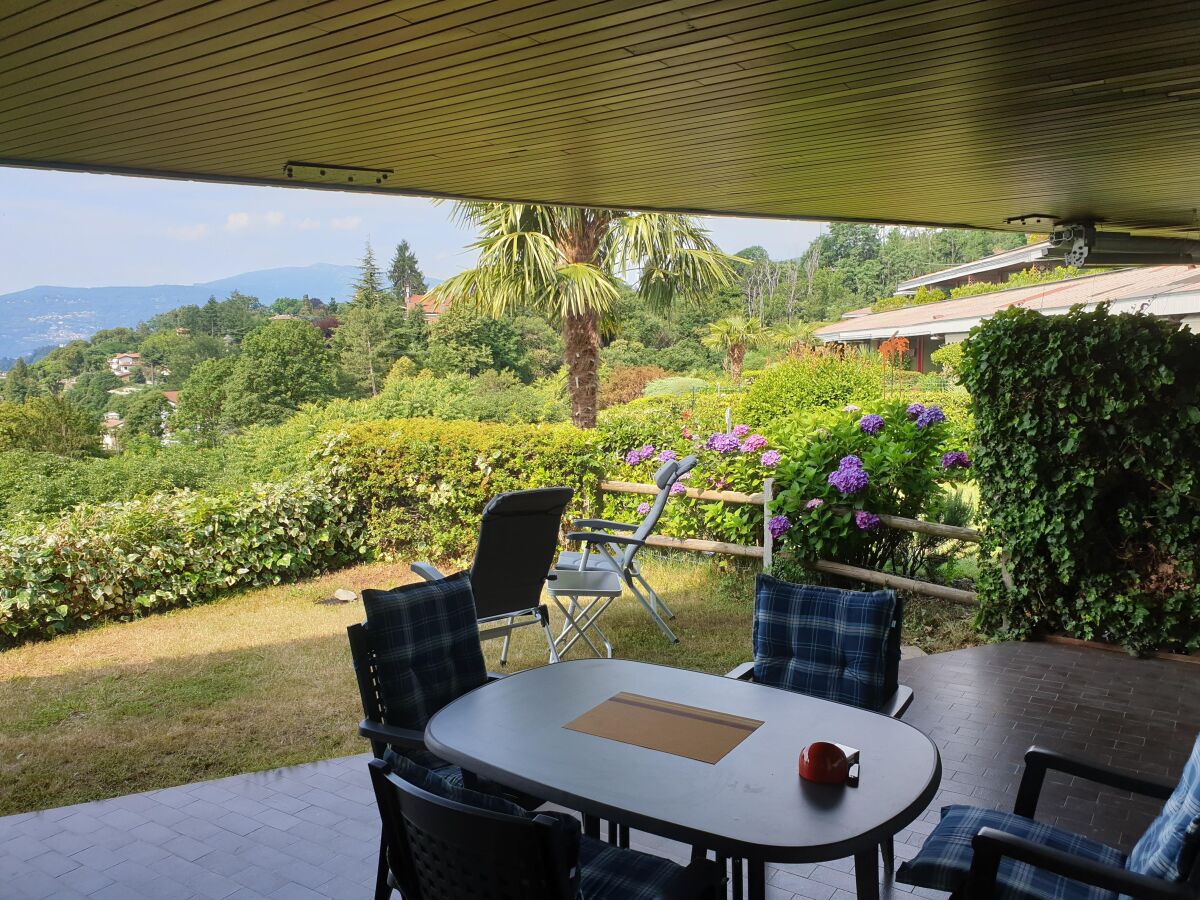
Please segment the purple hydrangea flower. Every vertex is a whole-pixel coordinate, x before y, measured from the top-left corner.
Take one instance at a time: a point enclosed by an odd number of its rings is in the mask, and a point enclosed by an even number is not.
[[[907,407],[906,412],[910,419],[916,419],[926,411],[924,405],[918,402],[914,402]]]
[[[923,410],[917,418],[916,425],[918,429],[923,429],[932,425],[945,422],[946,418],[942,410],[936,406],[930,406]]]
[[[678,459],[678,455],[674,450],[668,449],[663,449],[658,455],[658,460],[661,462],[673,461]]]
[[[627,465],[634,466],[639,464],[641,460],[640,451],[636,449],[627,452],[624,458]]]
[[[646,445],[641,448],[640,452],[641,460],[644,461],[648,460],[654,456],[656,449],[653,445]]]
[[[865,433],[873,436],[878,434],[884,428],[885,422],[882,416],[875,414],[870,414],[861,418],[858,423],[860,430]]]
[[[848,404],[843,407],[843,412],[857,412],[861,409],[859,406],[852,404]]]
[[[965,469],[971,467],[971,461],[967,453],[963,451],[952,451],[944,454],[941,461],[942,467],[946,469],[962,468]]]
[[[780,453],[776,450],[771,449],[763,453],[760,458],[760,463],[765,467],[771,468],[777,465],[781,457]]]
[[[732,433],[739,438],[743,438],[750,433],[750,428],[748,425],[741,424],[733,426]]]
[[[672,496],[683,494],[686,492],[686,488],[684,484],[678,481],[676,481],[670,489],[669,494]]]
[[[856,526],[861,530],[866,531],[873,531],[880,527],[881,523],[880,517],[876,514],[860,510],[856,512],[855,517]]]
[[[719,453],[724,454],[736,452],[740,449],[741,443],[737,437],[731,433],[716,433],[709,438],[705,445],[707,449],[714,450]]]
[[[640,503],[636,509],[636,514],[643,516],[647,515],[650,511],[651,507],[649,503],[645,502]]]
[[[866,488],[869,482],[869,476],[858,457],[851,455],[842,459],[838,469],[827,476],[827,482],[844,495],[856,494]]]
[[[823,506],[825,502],[822,498],[812,498],[805,504],[805,508],[809,510],[814,510]]]
[[[740,447],[741,453],[753,453],[763,449],[767,446],[767,439],[763,436],[759,434],[752,434],[743,441]]]
[[[768,523],[768,528],[771,535],[774,539],[779,539],[791,528],[791,524],[787,517],[782,515],[777,515],[770,519]]]

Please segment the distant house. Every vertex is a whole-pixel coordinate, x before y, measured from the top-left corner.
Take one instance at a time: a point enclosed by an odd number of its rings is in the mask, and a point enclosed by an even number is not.
[[[1063,264],[1061,259],[1048,259],[1049,240],[1036,243],[1006,251],[900,282],[896,289],[896,295],[913,296],[922,288],[930,290],[936,289],[948,293],[954,288],[974,283],[1004,283],[1009,276],[1030,268],[1051,268]]]
[[[270,317],[268,321],[290,321],[299,320],[300,317],[292,314],[277,314]]]
[[[321,331],[323,336],[328,339],[340,325],[340,321],[336,317],[328,316],[311,319],[311,325]]]
[[[971,329],[1005,308],[1022,307],[1049,315],[1064,314],[1074,305],[1081,304],[1090,310],[1106,302],[1113,312],[1144,312],[1178,322],[1182,326],[1200,333],[1200,267],[1171,265],[1121,270],[883,312],[843,320],[817,329],[815,335],[823,341],[877,349],[881,342],[895,336],[908,337],[917,372],[929,371],[931,353],[943,346],[963,340]]]
[[[119,353],[109,359],[110,371],[119,378],[128,378],[133,372],[133,371],[142,367],[142,361],[139,353],[135,352]]]
[[[178,406],[179,391],[173,390],[168,390],[162,392],[167,402],[174,411]]]
[[[449,308],[449,302],[445,300],[439,300],[426,295],[413,294],[406,298],[406,310],[410,312],[419,308],[428,322],[434,321]]]
[[[112,411],[105,413],[101,423],[103,431],[101,442],[104,449],[114,452],[118,447],[118,431],[125,424],[119,413]]]

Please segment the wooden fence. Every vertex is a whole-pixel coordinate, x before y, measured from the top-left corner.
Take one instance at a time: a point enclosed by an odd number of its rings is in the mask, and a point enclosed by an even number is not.
[[[703,501],[762,506],[764,511],[763,544],[750,546],[709,540],[651,535],[646,542],[649,546],[693,552],[710,553],[762,559],[765,572],[771,569],[774,540],[769,530],[770,504],[774,491],[774,479],[769,478],[764,481],[763,492],[754,493],[686,488],[685,496]],[[974,605],[977,601],[976,593],[894,574],[826,560],[818,560],[810,564],[814,570],[876,585],[913,592],[964,605]],[[883,514],[878,516],[885,527],[943,538],[978,543],[981,539],[980,531],[973,529]],[[601,492],[656,495],[659,489],[651,484],[604,480],[600,484]]]

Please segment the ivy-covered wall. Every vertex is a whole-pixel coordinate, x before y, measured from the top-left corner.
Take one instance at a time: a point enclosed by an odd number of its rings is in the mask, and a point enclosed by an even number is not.
[[[981,573],[981,624],[995,635],[1025,635],[1043,630],[1122,644],[1134,651],[1164,649],[1193,652],[1200,650],[1200,588],[1196,585],[1200,548],[1200,337],[1154,316],[1076,311],[1063,316],[1044,316],[1029,310],[1007,310],[974,330],[964,349],[963,380],[974,400],[975,445],[973,456],[993,564]],[[998,563],[1000,552],[1006,553],[1013,586],[1005,588]]]

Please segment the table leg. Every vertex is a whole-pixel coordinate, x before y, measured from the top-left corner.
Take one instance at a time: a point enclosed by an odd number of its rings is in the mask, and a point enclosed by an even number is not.
[[[873,846],[866,850],[855,854],[854,858],[856,893],[859,900],[879,900],[878,855],[878,849]]]
[[[748,900],[765,900],[766,866],[764,860],[746,859],[746,865],[748,880]],[[740,866],[738,872],[740,884]]]

